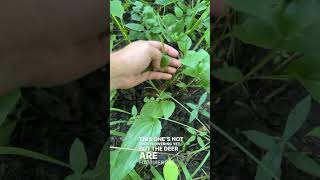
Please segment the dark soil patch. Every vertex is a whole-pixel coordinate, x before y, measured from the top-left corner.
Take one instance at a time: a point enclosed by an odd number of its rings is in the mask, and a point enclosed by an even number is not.
[[[88,156],[90,169],[94,167],[98,156],[103,145],[107,139],[107,128],[106,124],[108,116],[106,112],[108,87],[106,71],[102,70],[97,71],[75,82],[70,83],[60,87],[45,89],[22,89],[22,95],[23,97],[18,108],[23,108],[21,116],[18,120],[17,128],[13,134],[11,144],[12,146],[19,147],[49,155],[65,162],[69,162],[69,149],[75,138],[79,138],[85,145]],[[0,180],[60,180],[72,172],[68,169],[44,162],[22,157],[0,156]]]

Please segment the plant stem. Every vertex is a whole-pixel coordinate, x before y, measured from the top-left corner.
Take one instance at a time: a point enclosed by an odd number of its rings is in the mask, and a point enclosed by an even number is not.
[[[125,29],[123,27],[119,22],[116,17],[112,15],[112,19],[113,19],[120,30],[123,36],[129,45],[130,42],[131,44],[131,42],[127,34]]]

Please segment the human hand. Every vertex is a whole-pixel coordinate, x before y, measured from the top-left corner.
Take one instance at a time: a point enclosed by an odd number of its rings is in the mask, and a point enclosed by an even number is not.
[[[162,43],[155,41],[137,41],[130,44],[124,48],[111,54],[110,57],[110,89],[126,89],[131,88],[147,80],[161,80],[159,79],[167,80],[171,79],[173,74],[175,74],[177,70],[181,65],[180,61],[174,58],[179,57],[179,52],[172,47],[164,44],[164,53],[172,57],[169,64],[167,68],[164,69],[160,67],[162,56]],[[151,64],[152,70],[148,71],[145,71]]]

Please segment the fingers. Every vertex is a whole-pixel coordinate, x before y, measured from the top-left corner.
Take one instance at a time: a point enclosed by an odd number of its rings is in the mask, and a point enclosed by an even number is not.
[[[163,45],[163,48],[165,49],[163,49],[165,53],[172,57],[177,57],[179,56],[179,52],[177,50],[170,46],[166,44],[163,44],[161,42],[157,41],[146,41],[149,43],[160,51],[162,51],[162,45]]]
[[[150,71],[146,72],[145,71],[142,75],[141,73],[141,78],[143,81],[150,80],[170,80],[172,78],[172,74],[165,73],[163,72]]]

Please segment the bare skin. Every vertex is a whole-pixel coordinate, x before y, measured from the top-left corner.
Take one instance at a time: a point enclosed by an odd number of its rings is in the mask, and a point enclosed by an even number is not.
[[[125,89],[133,87],[147,80],[151,80],[160,79],[167,80],[171,79],[173,75],[181,65],[180,61],[176,59],[179,55],[179,52],[173,48],[167,45],[164,45],[164,52],[172,57],[170,61],[169,65],[166,69],[162,69],[160,66],[162,55],[161,48],[162,50],[162,43],[155,41],[137,41],[132,43],[124,48],[116,52],[111,54],[110,63],[110,89]],[[150,66],[151,64],[152,70],[148,71],[144,71]]]

